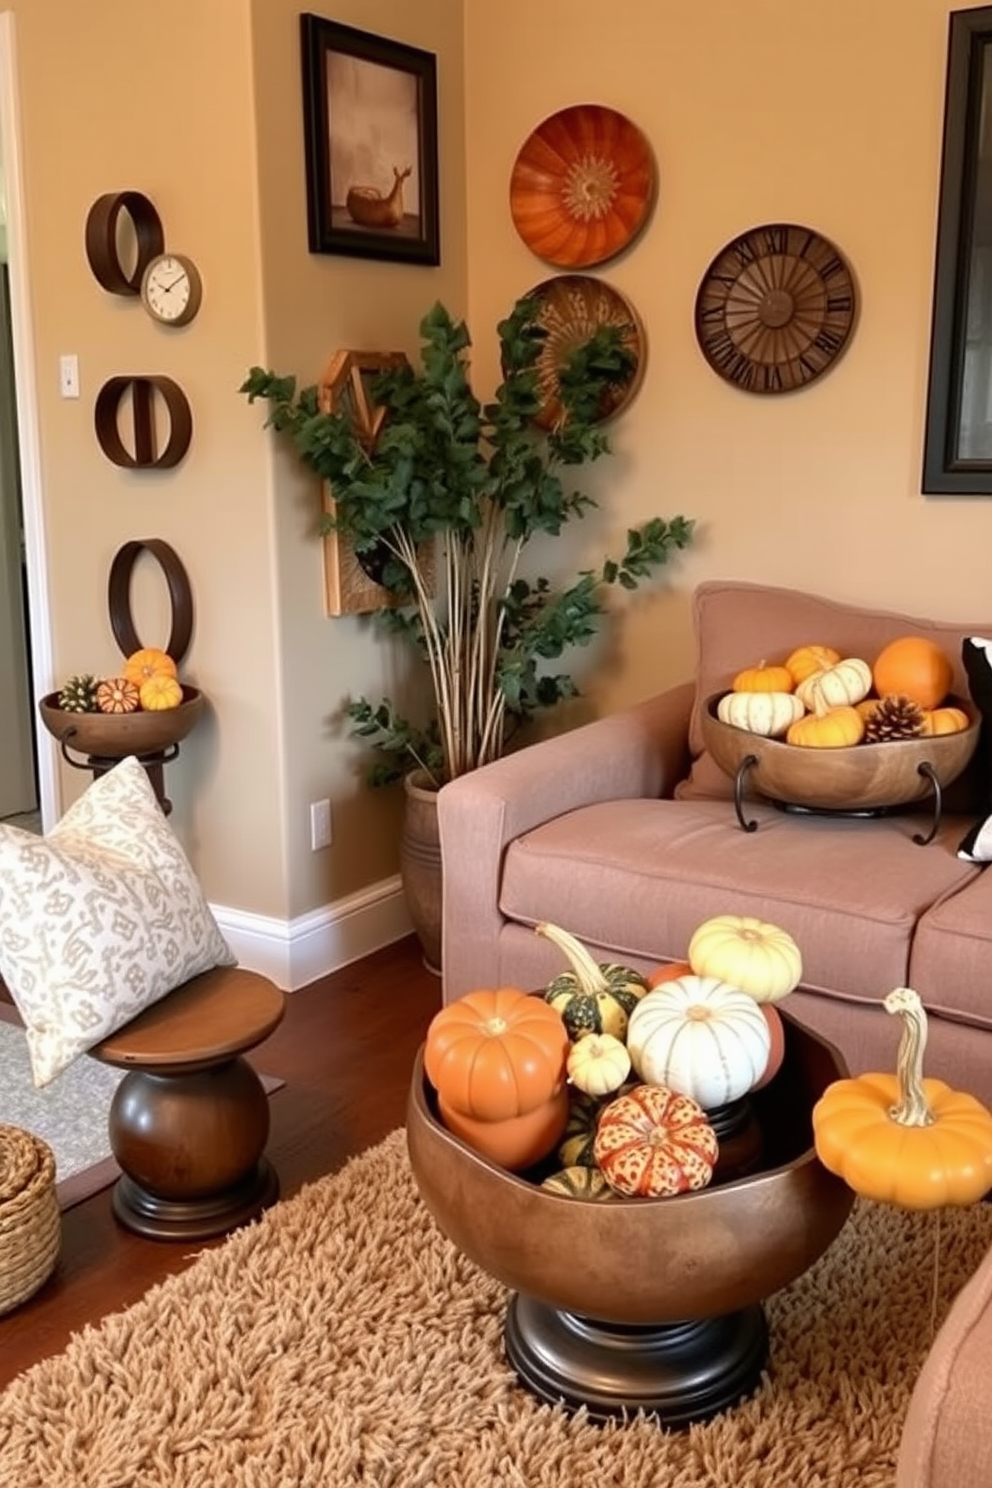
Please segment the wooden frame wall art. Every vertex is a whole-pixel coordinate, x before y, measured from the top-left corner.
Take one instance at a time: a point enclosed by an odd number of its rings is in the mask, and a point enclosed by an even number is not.
[[[950,12],[942,153],[922,483],[924,494],[992,496],[992,187],[988,167],[988,117],[992,99],[992,5]]]
[[[319,386],[321,411],[347,414],[364,446],[371,450],[382,424],[385,411],[373,400],[372,387],[380,373],[408,362],[404,354],[343,350],[336,353],[322,375]],[[357,555],[350,536],[332,529],[324,535],[324,560],[326,613],[331,616],[365,613],[398,605],[399,599],[375,580],[375,555]],[[324,511],[334,515],[334,499],[330,483],[323,483]]]
[[[438,176],[436,54],[306,13],[300,16],[309,251],[432,265],[440,263]]]

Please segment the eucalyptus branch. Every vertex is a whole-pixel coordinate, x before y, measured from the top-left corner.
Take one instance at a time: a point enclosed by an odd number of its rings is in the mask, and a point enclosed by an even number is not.
[[[555,590],[544,577],[523,578],[524,551],[533,536],[556,535],[597,503],[565,478],[611,449],[601,426],[602,410],[637,371],[626,326],[601,326],[555,371],[561,415],[547,432],[536,423],[544,397],[538,366],[546,337],[537,300],[525,295],[497,327],[503,378],[486,406],[477,400],[469,381],[470,340],[466,326],[437,304],[421,321],[420,366],[394,365],[375,379],[371,395],[385,414],[375,440],[364,442],[346,411],[326,412],[315,387],[297,388],[296,379],[253,367],[239,391],[268,405],[266,426],[291,441],[301,461],[330,485],[335,505],[324,524],[349,536],[359,554],[386,555],[380,566],[385,603],[377,615],[387,632],[405,637],[429,669],[432,710],[424,727],[398,716],[391,702],[357,699],[346,708],[353,731],[376,747],[386,762],[371,773],[376,780],[396,778],[405,759],[426,770],[439,784],[499,756],[520,721],[578,692],[571,675],[547,671],[547,663],[588,642],[607,618],[606,590],[634,590],[691,540],[693,523],[684,517],[654,518],[628,531],[625,551]],[[422,555],[437,546],[435,582],[429,582]]]

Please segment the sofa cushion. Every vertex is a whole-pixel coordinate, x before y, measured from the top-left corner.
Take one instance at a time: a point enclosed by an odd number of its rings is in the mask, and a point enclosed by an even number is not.
[[[929,907],[981,875],[981,870],[956,857],[962,821],[946,817],[934,842],[922,847],[911,839],[920,824],[908,815],[866,820],[789,814],[759,803],[748,810],[759,825],[754,833],[743,832],[729,803],[710,801],[623,800],[596,804],[563,815],[517,838],[507,848],[499,904],[506,917],[530,925],[548,919],[590,943],[610,948],[611,955],[642,960],[684,959],[692,932],[707,917],[728,913],[756,916],[786,928],[799,943],[804,963],[803,985],[832,995],[874,1004],[908,977],[915,922]]]
[[[992,625],[933,621],[900,613],[851,605],[793,590],[739,581],[713,580],[698,585],[693,596],[693,622],[697,648],[696,677],[697,695],[690,724],[689,743],[692,764],[689,778],[675,789],[678,799],[731,798],[734,783],[705,750],[700,721],[701,707],[712,693],[728,689],[736,672],[760,660],[782,660],[794,648],[807,643],[828,643],[846,656],[859,656],[871,664],[884,645],[907,632],[929,637],[944,648],[954,667],[953,692],[966,697],[969,690],[961,655],[962,641],[966,635],[992,633]],[[969,769],[948,798],[948,808],[970,812],[981,809],[975,771]]]
[[[909,981],[920,993],[928,1010],[951,1017],[960,1017],[975,1025],[992,1029],[992,874],[982,869],[973,881],[951,896],[939,901],[921,917],[914,939],[909,968]]]

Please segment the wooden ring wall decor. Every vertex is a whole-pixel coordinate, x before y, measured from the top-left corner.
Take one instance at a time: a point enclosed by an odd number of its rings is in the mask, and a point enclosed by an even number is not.
[[[153,204],[142,192],[128,190],[101,195],[93,204],[87,216],[85,232],[86,255],[92,272],[104,289],[113,294],[129,296],[139,295],[143,274],[149,262],[164,251],[164,232],[161,220]],[[123,213],[132,223],[136,245],[136,263],[129,274],[119,259],[118,224]]]
[[[126,469],[164,469],[176,466],[187,452],[192,437],[192,413],[185,395],[177,383],[163,375],[149,376],[118,376],[110,378],[102,387],[97,397],[94,413],[96,436],[103,452],[114,464]],[[119,432],[118,417],[121,403],[128,390],[131,394],[134,438],[134,453],[126,449]],[[159,454],[154,415],[154,397],[157,393],[163,400],[169,416],[170,425],[168,439]]]
[[[112,632],[122,653],[126,657],[145,647],[138,635],[133,620],[130,601],[130,587],[135,564],[142,552],[149,552],[160,565],[168,586],[171,609],[171,627],[168,641],[164,649],[178,665],[186,654],[191,640],[193,623],[193,600],[187,573],[175,550],[163,539],[128,540],[117,552],[111,564],[108,582],[108,605]]]
[[[835,245],[813,229],[795,224],[771,223],[744,232],[721,249],[702,278],[695,305],[695,330],[704,357],[718,375],[744,390],[755,394],[776,394],[801,388],[825,373],[843,351],[853,328],[856,311],[856,294],[852,271]]]

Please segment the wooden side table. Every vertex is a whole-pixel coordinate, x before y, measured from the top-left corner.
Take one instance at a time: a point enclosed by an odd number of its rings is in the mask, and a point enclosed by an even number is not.
[[[285,1012],[285,994],[263,976],[238,968],[216,968],[188,981],[89,1051],[101,1061],[128,1071],[115,1093],[109,1116],[110,1145],[122,1172],[113,1192],[114,1215],[127,1228],[148,1238],[178,1240],[202,1239],[222,1234],[253,1218],[278,1197],[278,1178],[263,1152],[269,1133],[269,1102],[258,1074],[242,1056],[276,1029]]]

